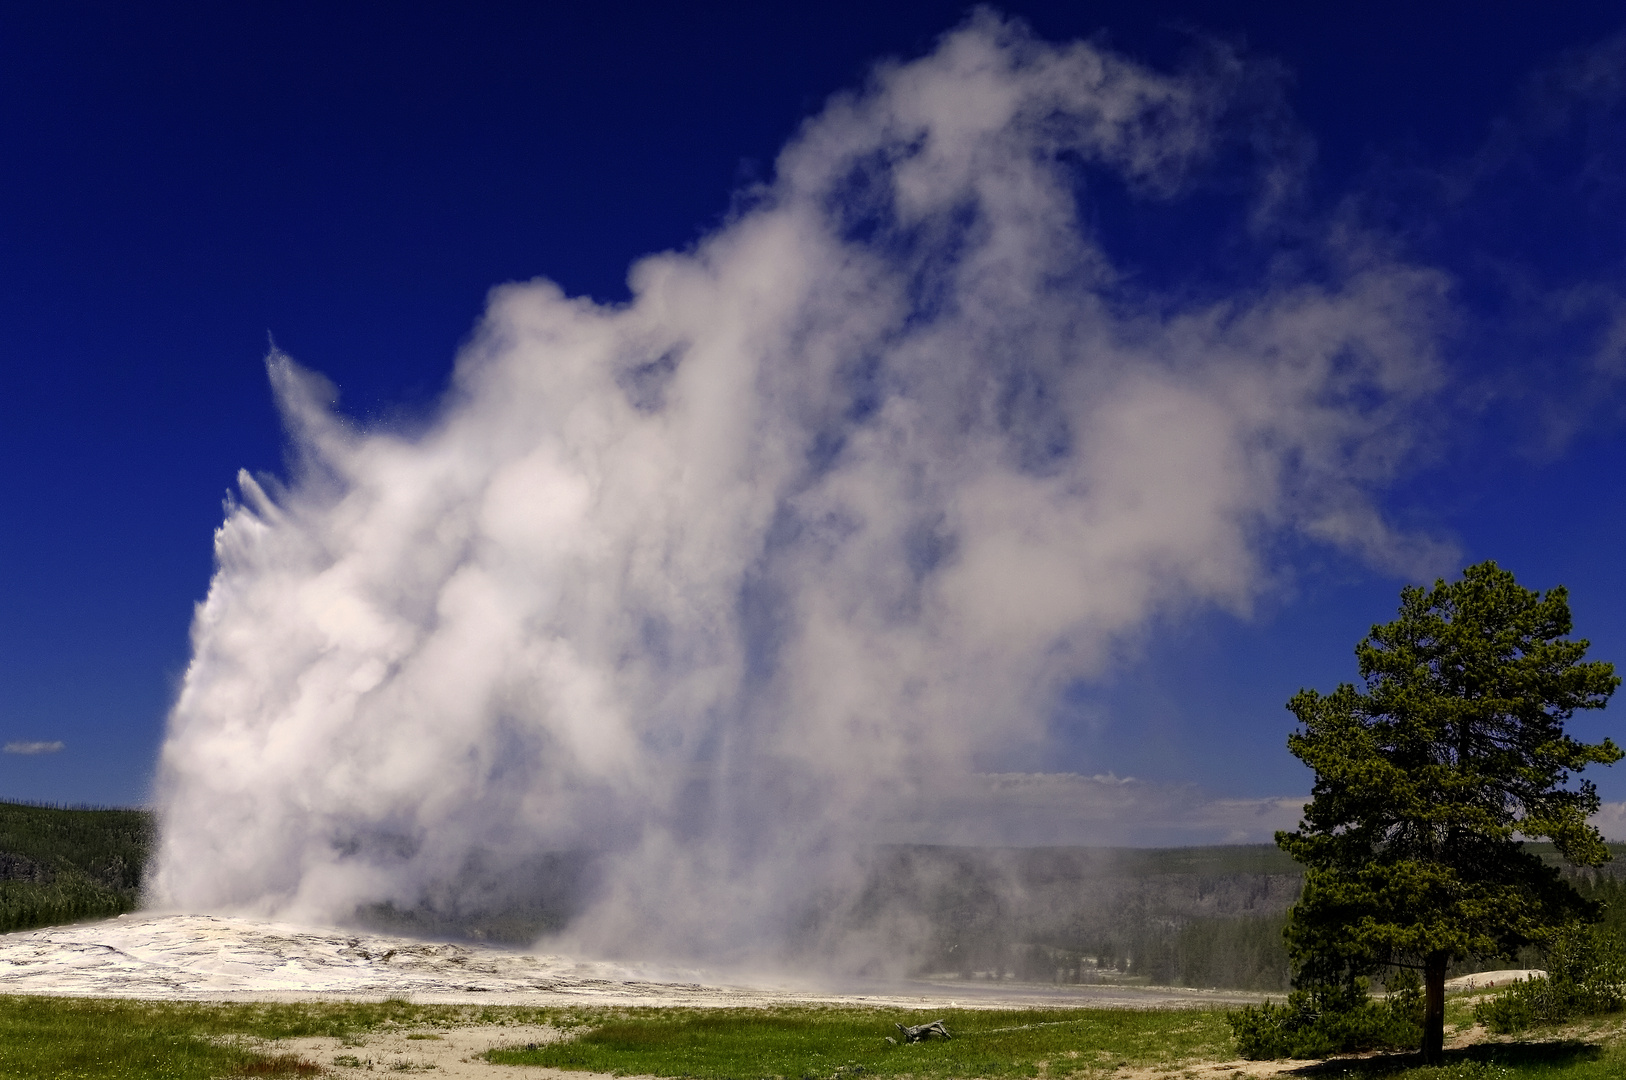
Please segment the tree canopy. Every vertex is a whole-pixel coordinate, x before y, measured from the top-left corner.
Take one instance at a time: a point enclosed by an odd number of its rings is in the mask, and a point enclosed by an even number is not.
[[[1304,892],[1290,913],[1286,939],[1302,985],[1346,983],[1393,963],[1422,967],[1425,985],[1424,1055],[1438,1061],[1443,1043],[1443,985],[1447,966],[1453,959],[1507,954],[1569,920],[1596,918],[1598,911],[1524,843],[1549,838],[1563,857],[1576,865],[1599,865],[1611,856],[1601,836],[1586,820],[1600,806],[1595,786],[1576,775],[1588,765],[1613,763],[1623,755],[1610,739],[1587,745],[1564,732],[1576,710],[1603,708],[1620,682],[1609,663],[1583,660],[1590,643],[1568,638],[1573,625],[1564,587],[1543,594],[1525,589],[1492,561],[1468,567],[1460,581],[1403,589],[1398,618],[1373,628],[1356,649],[1363,689],[1344,683],[1329,695],[1303,689],[1287,704],[1302,726],[1289,737],[1289,749],[1316,772],[1313,794],[1298,831],[1277,834],[1277,843],[1306,867]]]

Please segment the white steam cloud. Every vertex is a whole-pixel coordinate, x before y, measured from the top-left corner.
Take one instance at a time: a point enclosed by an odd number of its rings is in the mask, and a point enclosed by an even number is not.
[[[1350,241],[1327,243],[1340,267],[1315,281],[1283,275],[1216,302],[1137,296],[1081,221],[1095,179],[1111,176],[1145,200],[1175,199],[1223,137],[1224,73],[1165,76],[1087,44],[1052,46],[984,12],[919,61],[880,68],[865,91],[837,98],[782,152],[774,182],[692,251],[651,256],[632,268],[630,302],[601,306],[540,280],[498,288],[433,423],[414,435],[359,429],[333,413],[330,386],[279,353],[268,364],[298,463],[286,485],[244,476],[216,543],[219,569],[194,624],[195,651],[162,754],[156,901],[175,907],[340,919],[370,901],[411,905],[451,895],[464,868],[568,849],[606,852],[603,890],[574,930],[583,945],[722,956],[743,942],[781,943],[806,922],[809,897],[836,904],[860,846],[919,813],[945,781],[1012,747],[1042,745],[1060,686],[1099,671],[1153,615],[1204,604],[1242,611],[1270,580],[1265,553],[1295,535],[1395,566],[1434,556],[1385,527],[1370,498],[1408,454],[1417,406],[1439,381],[1430,348],[1445,281]]]

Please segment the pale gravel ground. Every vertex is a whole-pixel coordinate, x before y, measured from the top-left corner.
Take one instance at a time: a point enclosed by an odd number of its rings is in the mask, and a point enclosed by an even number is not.
[[[1489,989],[1536,977],[1545,977],[1546,971],[1538,969],[1501,969],[1477,973],[1448,980],[1445,985],[1448,992],[1460,992],[1478,989]]]
[[[258,1044],[264,1052],[277,1055],[291,1053],[325,1068],[338,1077],[374,1072],[414,1074],[432,1072],[435,1077],[461,1080],[529,1077],[533,1080],[568,1076],[582,1080],[587,1074],[528,1066],[494,1065],[478,1056],[489,1049],[555,1041],[561,1034],[554,1028],[517,1025],[500,1027],[488,1025],[450,1028],[416,1029],[366,1035],[357,1039],[316,1037],[281,1040]]]

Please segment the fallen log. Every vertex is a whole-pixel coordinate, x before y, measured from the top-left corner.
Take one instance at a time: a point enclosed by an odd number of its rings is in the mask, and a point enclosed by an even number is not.
[[[908,1027],[900,1023],[894,1024],[902,1034],[905,1043],[912,1043],[926,1040],[932,1036],[937,1035],[944,1039],[953,1038],[944,1025],[944,1021],[940,1019],[931,1023]]]

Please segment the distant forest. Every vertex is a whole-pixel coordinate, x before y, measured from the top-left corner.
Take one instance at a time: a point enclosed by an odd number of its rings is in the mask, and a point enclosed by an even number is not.
[[[1168,849],[896,847],[877,853],[864,901],[852,915],[854,924],[883,923],[907,910],[926,917],[930,940],[915,975],[1063,983],[1113,982],[1276,991],[1289,989],[1290,963],[1281,937],[1288,907],[1298,898],[1302,869],[1273,844]],[[1550,844],[1532,844],[1531,848],[1562,869],[1583,895],[1605,902],[1605,924],[1626,932],[1626,845],[1610,845],[1617,860],[1597,869],[1576,869],[1561,862]],[[1456,964],[1453,974],[1535,963],[1533,949],[1518,957],[1482,957]]]
[[[1069,983],[1109,982],[1280,991],[1288,989],[1289,961],[1281,939],[1286,913],[1301,889],[1301,868],[1272,844],[1161,849],[881,846],[866,853],[859,890],[811,901],[791,955],[824,956],[843,951],[838,965],[869,976]],[[589,853],[550,853],[518,866],[472,857],[457,887],[413,908],[377,905],[357,911],[357,922],[379,930],[433,937],[460,937],[522,945],[567,926],[602,884],[597,861]],[[1609,903],[1607,920],[1626,930],[1626,845],[1613,845],[1618,861],[1597,870],[1565,870],[1583,893]],[[1453,974],[1532,963],[1532,952],[1519,958],[1486,957],[1456,965]],[[1549,844],[1531,846],[1558,864]]]
[[[143,870],[149,855],[153,834],[153,819],[148,811],[124,809],[79,809],[0,802],[0,932],[108,917],[135,910],[140,904]]]
[[[1281,935],[1287,908],[1298,898],[1301,868],[1272,844],[1164,849],[880,847],[869,852],[860,891],[807,920],[808,943],[831,933],[874,942],[881,964],[872,973],[921,977],[1056,983],[1115,982],[1278,991],[1288,988],[1289,966]],[[78,809],[0,802],[0,932],[106,917],[137,910],[155,826],[150,811]],[[524,945],[563,927],[587,904],[601,881],[596,860],[588,853],[544,854],[523,867],[489,865],[473,857],[454,900],[404,909],[382,904],[357,911],[357,924],[410,935]],[[1563,869],[1584,895],[1606,902],[1605,923],[1626,934],[1626,845],[1611,845],[1617,860],[1599,869],[1576,870],[1560,863],[1548,844],[1531,846]],[[1456,974],[1533,960],[1526,956],[1458,964]]]
[[[1272,845],[1167,849],[894,847],[876,852],[865,897],[850,916],[855,923],[901,921],[906,908],[930,926],[914,975],[1061,983],[1121,982],[1269,990],[1286,988],[1290,965],[1280,936],[1286,911],[1301,889],[1299,866]]]

